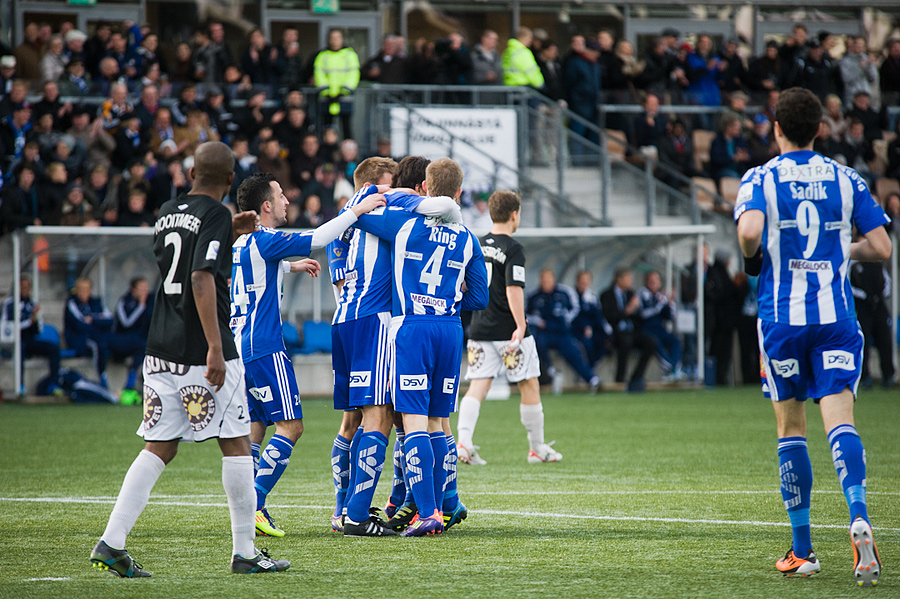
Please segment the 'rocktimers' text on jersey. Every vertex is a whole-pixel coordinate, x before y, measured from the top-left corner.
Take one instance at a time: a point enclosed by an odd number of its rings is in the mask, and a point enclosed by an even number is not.
[[[854,170],[811,151],[796,151],[777,157],[745,174],[738,194],[734,215],[736,221],[746,210],[761,210],[766,216],[762,239],[763,263],[759,281],[759,316],[761,320],[798,326],[831,323],[856,317],[848,273],[853,225],[863,235],[891,221],[870,194],[865,182]]]

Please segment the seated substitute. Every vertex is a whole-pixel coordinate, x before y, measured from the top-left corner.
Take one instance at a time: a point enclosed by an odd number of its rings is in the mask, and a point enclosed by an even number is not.
[[[661,292],[661,278],[659,272],[651,271],[645,275],[645,286],[639,290],[640,306],[638,313],[640,330],[654,339],[657,344],[657,355],[663,367],[667,379],[675,380],[681,377],[681,371],[682,345],[680,339],[673,333],[668,330],[666,323],[673,323],[675,312],[674,302]]]
[[[640,359],[633,370],[626,389],[633,392],[641,392],[645,389],[644,373],[650,358],[656,351],[656,343],[654,339],[636,327],[636,321],[640,307],[640,297],[633,292],[633,274],[628,268],[618,268],[615,272],[613,284],[600,295],[602,312],[613,329],[613,343],[617,353],[616,382],[625,382],[627,367],[628,355],[633,348],[640,350]]]
[[[115,320],[113,331],[108,340],[108,347],[112,354],[131,358],[126,383],[120,397],[120,404],[125,405],[136,405],[142,402],[140,393],[137,389],[137,370],[142,367],[149,331],[154,299],[150,296],[148,280],[142,277],[136,277],[130,281],[129,290],[117,303],[114,313]]]
[[[43,322],[40,316],[41,306],[31,299],[32,287],[32,282],[30,277],[23,275],[20,279],[20,331],[22,347],[22,373],[24,378],[24,364],[26,359],[35,356],[44,356],[48,358],[49,364],[49,371],[47,377],[49,391],[55,395],[62,395],[62,389],[57,386],[60,366],[60,348],[58,343],[42,339],[40,335],[43,327]],[[14,340],[14,324],[15,316],[14,297],[9,297],[3,303],[0,313],[0,335],[4,339]]]
[[[106,367],[109,335],[114,322],[112,313],[104,306],[101,298],[92,294],[92,281],[84,276],[76,280],[73,291],[66,303],[64,318],[64,335],[68,348],[76,351],[78,356],[92,356],[101,386],[107,387]]]
[[[587,357],[588,365],[592,370],[597,363],[604,358],[611,346],[612,329],[604,317],[600,308],[597,297],[592,288],[592,273],[587,270],[581,270],[576,276],[576,292],[579,304],[579,313],[572,322],[571,330],[576,340],[583,348]]]

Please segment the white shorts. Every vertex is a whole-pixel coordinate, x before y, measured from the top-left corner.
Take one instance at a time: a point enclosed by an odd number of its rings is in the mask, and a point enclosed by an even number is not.
[[[468,356],[468,368],[465,376],[466,380],[489,378],[493,378],[504,372],[510,382],[516,383],[540,376],[540,364],[533,335],[526,336],[515,350],[509,351],[508,347],[509,341],[478,341],[470,339],[467,344]]]
[[[144,419],[136,433],[147,441],[160,442],[176,440],[187,442],[199,442],[214,438],[234,438],[250,434],[250,417],[247,404],[243,364],[239,358],[227,361],[224,386],[216,393],[212,390],[204,376],[207,369],[205,365],[183,365],[146,355],[143,366],[144,396]]]

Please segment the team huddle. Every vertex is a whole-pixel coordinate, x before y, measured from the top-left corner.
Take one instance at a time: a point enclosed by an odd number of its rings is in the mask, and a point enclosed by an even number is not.
[[[126,578],[151,576],[125,550],[126,537],[145,507],[154,484],[182,442],[216,438],[223,453],[222,477],[231,516],[233,547],[231,569],[237,573],[278,572],[291,565],[255,548],[254,535],[285,536],[266,509],[266,499],[284,472],[303,429],[299,389],[282,337],[281,292],[285,273],[320,274],[320,264],[306,257],[316,248],[327,248],[329,274],[338,298],[332,328],[335,409],[343,413],[330,456],[336,499],[330,527],[348,537],[433,536],[461,523],[468,516],[457,486],[457,463],[486,464],[473,440],[480,408],[494,377],[503,372],[521,391],[520,419],[528,434],[530,463],[559,462],[563,456],[544,441],[544,416],[538,383],[541,365],[524,313],[525,256],[512,237],[520,223],[520,198],[513,192],[496,190],[488,200],[493,231],[479,241],[461,222],[462,168],[451,160],[369,158],[354,173],[355,194],[336,218],[309,232],[284,232],[288,200],[272,174],[252,175],[238,189],[239,214],[234,219],[220,203],[232,184],[234,159],[227,145],[211,141],[196,152],[193,191],[163,205],[156,225],[155,252],[163,281],[155,304],[143,372],[145,415],[138,432],[147,443],[127,473],[107,527],[90,556],[94,566]],[[747,273],[759,277],[760,350],[765,372],[764,390],[776,410],[781,490],[793,531],[792,548],[775,566],[786,576],[807,576],[821,571],[810,539],[811,466],[807,450],[804,402],[808,397],[820,405],[835,466],[850,512],[855,578],[860,585],[876,585],[882,569],[867,511],[864,448],[853,424],[853,405],[860,376],[862,345],[848,279],[848,260],[879,261],[890,255],[891,245],[882,226],[889,221],[856,172],[810,151],[822,108],[810,92],[796,88],[782,93],[774,132],[783,155],[745,174],[734,213]],[[467,349],[469,387],[459,407],[459,444],[454,438],[448,417],[456,410],[463,349],[462,310],[475,312]],[[391,427],[396,428],[391,494],[383,513],[373,506],[375,491],[386,463]],[[823,192],[814,199],[796,191],[812,186]],[[262,446],[269,426],[275,434]]]

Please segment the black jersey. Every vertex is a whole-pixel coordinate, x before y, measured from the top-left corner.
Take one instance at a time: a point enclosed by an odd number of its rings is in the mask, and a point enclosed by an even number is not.
[[[474,313],[469,333],[471,339],[479,341],[494,341],[509,340],[517,327],[510,309],[506,293],[507,287],[514,286],[525,288],[525,255],[522,245],[507,235],[491,233],[481,239],[481,246],[485,257],[489,286],[489,303],[486,309]],[[525,336],[531,335],[530,330],[526,324]]]
[[[151,321],[146,353],[178,364],[193,365],[206,365],[208,347],[194,299],[190,276],[194,271],[205,270],[214,275],[217,307],[217,316],[225,361],[239,357],[229,328],[230,298],[227,282],[231,274],[231,248],[233,240],[231,213],[221,203],[206,195],[183,195],[162,205],[155,226],[154,251],[163,282],[157,294]]]

